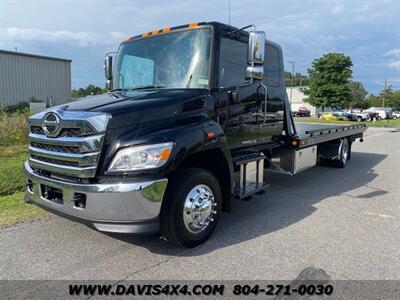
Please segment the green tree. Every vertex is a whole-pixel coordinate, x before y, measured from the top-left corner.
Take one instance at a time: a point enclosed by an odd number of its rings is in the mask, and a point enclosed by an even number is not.
[[[382,104],[382,98],[378,95],[379,96],[371,94],[367,99],[367,101],[369,105],[369,107],[380,107]]]
[[[385,99],[385,107],[391,107],[397,111],[400,111],[400,90],[393,90],[390,85],[390,87],[386,90]],[[383,97],[383,91],[382,91],[380,96]]]
[[[90,95],[94,95],[101,94],[106,92],[106,89],[90,84],[85,88],[79,88],[78,90],[74,89],[72,91],[72,97],[75,98],[84,97]]]
[[[352,75],[351,67],[353,65],[350,57],[340,53],[328,53],[319,58],[314,60],[310,69],[308,69],[309,79],[308,87],[303,92],[308,96],[306,100],[309,103],[314,106],[325,108],[326,107],[343,107],[349,104],[351,100],[351,90],[349,82]]]
[[[390,107],[397,111],[400,111],[400,90],[393,90],[391,86],[390,86],[386,89],[386,93],[383,89],[379,94],[380,95],[371,95],[367,98],[366,102],[370,105],[367,107],[380,107],[384,106],[386,107]]]
[[[369,103],[366,100],[367,92],[363,86],[361,82],[358,82],[352,81],[348,84],[350,84],[351,94],[351,100],[349,103],[349,108],[360,108],[365,109],[369,107]]]

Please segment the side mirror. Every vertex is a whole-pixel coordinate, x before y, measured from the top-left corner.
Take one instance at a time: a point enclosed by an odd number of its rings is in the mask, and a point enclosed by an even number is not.
[[[112,80],[106,80],[105,87],[107,91],[113,90],[112,89]]]
[[[105,58],[104,63],[104,67],[105,77],[107,80],[111,80],[112,78],[112,57],[111,55],[107,55]]]
[[[265,39],[266,37],[265,32],[256,31],[254,32],[250,32],[248,48],[248,63],[251,65],[246,68],[246,80],[263,79],[264,75],[264,68],[263,68],[265,53]]]
[[[250,32],[248,48],[248,63],[252,65],[257,64],[261,64],[261,66],[264,62],[265,48],[265,42],[266,36],[265,32],[260,31],[256,31],[254,32]]]

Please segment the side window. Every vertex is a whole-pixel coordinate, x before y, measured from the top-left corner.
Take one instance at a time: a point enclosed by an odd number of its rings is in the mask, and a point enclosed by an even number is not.
[[[247,65],[247,43],[239,41],[226,38],[222,38],[221,41],[220,57],[219,66],[219,77],[220,81],[219,85],[222,87],[228,87],[237,86],[246,83],[245,77],[245,73]]]
[[[264,74],[267,84],[271,86],[279,86],[280,84],[280,68],[279,53],[278,49],[272,46],[267,44],[265,50]]]

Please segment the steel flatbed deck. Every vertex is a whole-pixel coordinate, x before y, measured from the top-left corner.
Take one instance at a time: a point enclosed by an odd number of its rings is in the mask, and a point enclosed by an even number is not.
[[[351,136],[355,138],[362,138],[364,132],[368,127],[364,124],[331,124],[309,123],[295,123],[296,127],[298,136],[299,136],[298,147],[301,148],[309,147],[318,144],[332,140],[338,139]]]

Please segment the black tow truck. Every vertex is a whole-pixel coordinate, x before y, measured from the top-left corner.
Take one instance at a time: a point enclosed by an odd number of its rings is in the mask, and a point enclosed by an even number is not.
[[[116,55],[107,54],[104,65],[109,92],[50,108],[29,118],[29,157],[24,166],[27,190],[25,200],[57,214],[86,224],[100,231],[122,233],[154,233],[160,231],[172,243],[191,248],[204,242],[211,236],[223,211],[229,211],[233,199],[244,199],[265,191],[264,172],[277,171],[292,175],[319,164],[344,168],[351,156],[351,145],[357,138],[362,139],[365,125],[346,125],[294,124],[285,88],[282,48],[267,39],[264,32],[256,31],[254,26],[238,28],[215,22],[203,22],[156,30],[132,37],[121,43]]]

